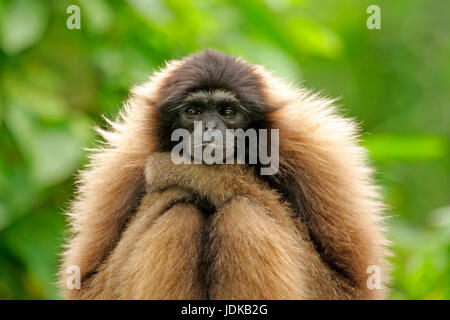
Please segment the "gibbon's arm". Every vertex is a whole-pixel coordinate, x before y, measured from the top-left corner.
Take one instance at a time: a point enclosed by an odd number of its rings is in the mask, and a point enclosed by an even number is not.
[[[71,238],[69,238],[62,256],[62,261],[59,273],[61,287],[65,288],[67,278],[72,274],[67,272],[70,266],[79,266],[82,281],[86,281],[104,260],[116,245],[126,224],[135,212],[145,192],[145,181],[144,174],[146,161],[149,156],[158,149],[160,138],[158,132],[158,111],[154,106],[160,98],[161,87],[182,62],[174,61],[166,66],[163,70],[154,74],[148,82],[132,89],[131,96],[125,103],[115,122],[105,119],[111,127],[109,130],[96,129],[104,140],[104,146],[93,151],[90,156],[90,162],[86,169],[80,172],[77,181],[77,192],[68,214]]]
[[[155,111],[144,97],[155,96],[154,89],[151,82],[147,87],[140,87],[141,91],[146,92],[140,95],[136,94],[126,103],[116,123],[109,122],[112,127],[111,131],[97,130],[105,140],[103,147],[94,151],[90,156],[90,162],[86,169],[80,172],[77,181],[77,192],[69,212],[67,213],[70,226],[71,239],[69,238],[62,256],[62,262],[59,273],[60,277],[60,286],[65,288],[67,278],[72,274],[68,271],[70,266],[79,266],[82,281],[88,279],[119,241],[121,232],[131,216],[136,210],[145,191],[145,181],[144,177],[145,161],[157,147],[156,135],[154,131],[156,119]]]
[[[68,290],[65,297],[91,299],[245,299],[320,299],[343,298],[368,298],[359,288],[350,286],[345,279],[335,275],[322,260],[309,239],[306,228],[293,215],[288,206],[280,202],[279,195],[268,188],[255,177],[250,169],[240,166],[173,165],[168,154],[152,154],[147,164],[146,175],[148,183],[147,192],[139,209],[128,225],[116,247],[92,277],[82,285],[82,290]],[[213,215],[207,216],[194,205],[197,196],[205,198],[218,209]]]
[[[116,246],[91,277],[83,282],[80,290],[65,290],[65,297],[75,299],[242,299],[293,299],[310,297],[307,284],[307,261],[313,250],[298,234],[288,208],[279,202],[279,197],[255,178],[251,170],[242,166],[174,165],[167,153],[155,153],[149,158],[146,174],[148,183],[147,192],[139,208],[128,224]],[[199,195],[219,209],[212,215],[206,215],[196,207],[195,202]]]
[[[192,199],[191,195],[182,189],[173,187],[161,192],[155,192],[147,195],[143,198],[140,208],[133,217],[124,231],[116,246],[92,276],[82,282],[80,290],[64,290],[65,298],[74,299],[197,299],[203,298],[194,264],[200,251],[199,245],[201,240],[201,221],[203,217],[194,206],[188,204]]]
[[[204,166],[192,165],[187,171],[185,165],[181,166],[174,165],[170,161],[151,161],[152,166],[147,166],[147,179],[155,187],[176,184],[185,187],[190,187],[194,193],[204,196],[218,208],[213,221],[227,221],[230,225],[235,223],[236,227],[234,231],[230,228],[230,235],[238,234],[238,230],[242,231],[242,237],[235,237],[235,246],[238,250],[242,239],[249,239],[250,235],[278,234],[272,230],[280,227],[279,232],[286,230],[290,237],[296,241],[296,246],[288,242],[274,242],[275,246],[296,253],[288,256],[298,263],[296,271],[302,273],[293,275],[288,267],[279,268],[298,280],[290,283],[303,291],[300,295],[298,291],[291,291],[290,297],[312,299],[380,299],[384,297],[387,271],[385,240],[381,232],[378,202],[365,197],[367,190],[355,190],[353,194],[345,194],[339,198],[322,199],[325,207],[317,206],[313,212],[305,212],[299,217],[298,212],[293,211],[294,207],[280,200],[280,194],[269,188],[253,175],[249,175],[245,166]],[[252,215],[251,210],[236,210],[244,213],[229,214],[242,219],[221,219],[221,206],[227,194],[234,198],[242,197],[247,198],[256,206],[255,213],[261,216],[260,220],[246,218]],[[244,254],[250,259],[241,261],[241,267],[247,264],[249,268],[248,273],[260,271],[256,264],[251,269],[248,264],[254,252],[264,252],[263,244],[272,243],[266,237],[264,241],[252,241],[251,250]],[[372,265],[380,266],[382,287],[375,290],[368,288],[367,283],[369,276],[366,269]],[[278,254],[261,255],[260,258],[267,262],[274,258]],[[277,221],[276,225],[261,227],[263,221]],[[271,298],[280,299],[289,295],[276,293]],[[287,152],[280,136],[280,152]],[[272,219],[264,220],[264,212],[268,212]],[[337,204],[333,200],[349,201],[349,203]],[[171,174],[151,175],[157,172],[171,172]],[[219,222],[214,230],[223,230]],[[229,272],[234,276],[243,271],[239,268],[239,272]],[[239,283],[247,283],[244,275]],[[323,233],[314,238],[316,230]],[[234,266],[238,267],[239,263],[232,264],[227,270]],[[162,153],[156,157],[169,157]],[[246,297],[237,293],[233,297]],[[362,198],[351,198],[357,196],[359,191]],[[269,273],[276,270],[262,269]],[[229,169],[234,174],[225,174]],[[269,293],[261,296],[269,298]],[[300,195],[305,191],[299,189]],[[352,208],[356,203],[359,207]],[[318,216],[307,217],[314,214]],[[293,133],[298,137],[298,132]],[[315,183],[325,182],[320,180]],[[252,297],[259,295],[255,293]]]
[[[377,187],[372,180],[373,171],[367,163],[366,150],[358,144],[358,129],[356,123],[351,119],[344,118],[337,113],[332,101],[325,99],[301,89],[292,88],[274,77],[262,68],[257,68],[263,83],[265,100],[269,105],[278,106],[269,116],[271,127],[279,129],[279,149],[280,169],[277,175],[268,179],[270,184],[282,193],[291,205],[294,212],[307,228],[307,233],[323,263],[335,278],[341,278],[343,297],[368,299],[372,298],[379,299],[384,298],[389,278],[389,264],[385,258],[390,255],[387,249],[389,243],[384,236],[383,212],[384,206]],[[368,266],[377,266],[381,272],[381,290],[370,290],[367,286]],[[315,281],[316,286],[324,285],[319,275]],[[336,287],[335,297],[341,288]]]

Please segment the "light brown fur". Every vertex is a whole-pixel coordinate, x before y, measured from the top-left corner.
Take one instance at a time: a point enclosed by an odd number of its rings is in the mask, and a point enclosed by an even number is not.
[[[108,146],[94,152],[89,170],[82,171],[77,197],[69,214],[73,236],[67,244],[60,273],[64,297],[72,299],[327,299],[377,299],[385,297],[388,274],[387,253],[381,215],[383,207],[371,178],[372,170],[367,166],[365,150],[357,144],[357,131],[354,122],[339,116],[330,102],[300,89],[291,88],[258,66],[255,71],[263,80],[263,93],[266,103],[274,109],[269,115],[273,128],[280,128],[280,171],[291,172],[305,198],[302,218],[295,216],[288,203],[281,200],[281,196],[260,180],[251,169],[241,165],[174,165],[166,153],[157,153],[156,111],[154,107],[159,98],[159,88],[184,61],[175,61],[146,84],[135,89],[119,121],[112,123],[113,131],[102,132]],[[383,289],[378,290],[367,289],[367,268],[370,264],[382,268]],[[81,268],[82,289],[73,291],[65,287],[69,265],[77,265]],[[199,194],[218,207],[217,212],[205,217],[192,203]],[[132,206],[139,201],[129,201],[138,194],[144,195],[137,210]]]

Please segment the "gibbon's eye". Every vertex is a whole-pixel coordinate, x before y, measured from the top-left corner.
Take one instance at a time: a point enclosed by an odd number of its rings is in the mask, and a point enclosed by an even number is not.
[[[236,112],[235,111],[234,109],[230,107],[227,107],[222,110],[222,115],[227,116],[225,117],[230,117],[234,116]]]
[[[199,109],[195,108],[189,108],[185,110],[185,114],[186,112],[187,116],[192,117],[197,116],[201,114],[201,111]]]

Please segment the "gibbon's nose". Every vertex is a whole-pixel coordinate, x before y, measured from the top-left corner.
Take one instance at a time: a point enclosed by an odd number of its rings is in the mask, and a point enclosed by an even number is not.
[[[211,119],[207,119],[204,124],[204,130],[219,130],[222,134],[224,139],[225,136],[226,130],[227,127],[225,123],[219,119],[215,118],[213,119],[209,118]]]
[[[207,121],[205,126],[207,130],[208,129],[215,129],[217,126],[217,122],[215,121],[210,120],[208,121]]]

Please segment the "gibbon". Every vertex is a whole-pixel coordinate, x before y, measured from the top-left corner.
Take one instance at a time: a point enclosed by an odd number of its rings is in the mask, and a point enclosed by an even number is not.
[[[384,235],[383,216],[384,205],[372,178],[373,171],[367,163],[366,150],[358,144],[357,126],[354,121],[340,116],[332,102],[306,90],[287,85],[260,66],[253,65],[237,57],[210,50],[204,50],[178,61],[173,61],[144,84],[135,88],[116,121],[109,121],[111,130],[99,130],[106,144],[92,153],[89,166],[79,174],[77,194],[68,213],[71,235],[64,250],[60,276],[63,297],[69,299],[382,299],[386,297],[389,271],[387,241]],[[272,175],[260,175],[259,164],[224,163],[220,164],[174,163],[171,154],[174,144],[171,137],[174,130],[182,128],[192,133],[195,121],[200,121],[207,130],[211,128],[224,132],[228,129],[279,129],[278,171]],[[70,266],[79,266],[81,288],[67,287]],[[373,266],[378,270],[378,285],[370,284]]]

